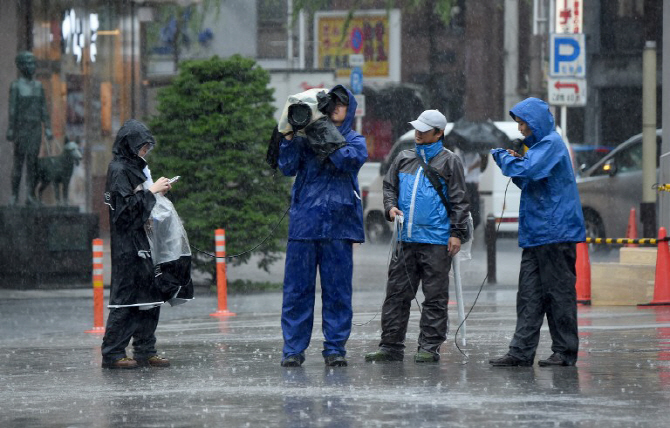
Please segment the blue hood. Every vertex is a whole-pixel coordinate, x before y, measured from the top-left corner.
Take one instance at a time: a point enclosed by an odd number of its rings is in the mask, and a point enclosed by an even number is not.
[[[420,145],[415,143],[415,149],[418,156],[421,156],[425,154],[425,161],[428,162],[435,156],[441,152],[444,148],[442,138],[436,142],[429,144],[422,144]]]
[[[509,112],[513,119],[517,117],[528,124],[533,134],[524,140],[524,144],[530,148],[537,142],[540,141],[555,130],[555,124],[553,116],[550,111],[547,103],[537,98],[528,98],[516,104]]]
[[[357,102],[352,92],[347,88],[342,85],[337,85],[331,89],[331,93],[335,88],[342,87],[347,93],[349,97],[349,103],[345,119],[341,125],[337,127],[338,131],[344,136],[346,136],[348,132],[352,130],[352,126],[354,122],[355,116],[355,112],[357,108]]]

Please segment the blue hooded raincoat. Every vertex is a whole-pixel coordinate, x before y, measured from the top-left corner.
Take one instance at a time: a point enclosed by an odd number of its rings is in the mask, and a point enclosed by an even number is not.
[[[523,157],[519,158],[512,156],[503,149],[495,149],[490,152],[505,176],[511,177],[514,183],[522,190],[519,211],[519,247],[526,248],[549,244],[567,242],[584,242],[586,237],[582,210],[571,161],[567,148],[562,139],[555,129],[554,119],[546,103],[538,98],[529,98],[515,105],[510,112],[512,118],[517,117],[528,124],[533,134],[525,139],[524,143],[529,149]]]
[[[364,242],[363,214],[357,175],[360,168],[367,159],[366,139],[352,129],[357,103],[352,93],[348,89],[349,103],[345,119],[338,129],[346,141],[346,145],[334,151],[321,163],[306,138],[298,137],[281,141],[278,162],[278,167],[285,176],[296,176],[292,191],[289,226],[289,242],[287,247],[282,316],[282,327],[284,338],[283,356],[298,355],[302,356],[310,341],[312,333],[316,271],[318,265],[320,270],[323,306],[324,356],[335,354],[345,356],[345,344],[350,334],[352,314],[351,302],[352,290],[352,242]]]
[[[308,139],[296,136],[293,140],[282,140],[277,167],[287,176],[296,176],[292,191],[289,230],[289,240],[313,240],[334,239],[349,240],[356,242],[364,242],[363,214],[357,175],[360,168],[367,159],[366,139],[352,129],[357,103],[353,95],[348,91],[350,102],[344,122],[338,129],[345,138],[347,144],[330,155],[327,160],[321,163],[309,146]]]

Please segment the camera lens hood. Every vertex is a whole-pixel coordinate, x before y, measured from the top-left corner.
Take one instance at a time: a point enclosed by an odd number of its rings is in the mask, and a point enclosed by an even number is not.
[[[309,105],[301,101],[291,104],[288,108],[288,114],[287,118],[289,123],[293,128],[295,130],[299,130],[304,128],[310,123],[312,116],[311,109]]]

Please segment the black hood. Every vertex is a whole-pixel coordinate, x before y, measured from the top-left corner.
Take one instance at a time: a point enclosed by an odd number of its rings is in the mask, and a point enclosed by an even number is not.
[[[153,136],[147,127],[142,122],[132,119],[125,122],[118,132],[114,143],[112,151],[114,155],[126,158],[132,160],[139,158],[138,153],[143,146],[148,143],[154,146],[156,142]]]
[[[118,191],[124,195],[128,195],[133,194],[138,185],[144,182],[147,178],[143,171],[144,168],[147,164],[145,160],[138,155],[141,148],[148,143],[154,145],[156,141],[147,127],[142,123],[133,119],[125,122],[118,132],[112,150],[114,157],[109,166],[106,187],[106,198],[112,191]]]

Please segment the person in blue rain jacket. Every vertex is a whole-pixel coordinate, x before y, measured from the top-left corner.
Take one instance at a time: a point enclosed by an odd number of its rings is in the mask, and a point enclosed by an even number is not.
[[[519,246],[523,249],[520,270],[517,300],[517,321],[516,330],[507,354],[489,361],[494,366],[529,366],[533,364],[540,336],[540,330],[546,313],[552,344],[552,356],[537,362],[541,366],[573,366],[577,359],[578,345],[576,288],[576,243],[585,241],[585,230],[582,210],[571,161],[566,145],[555,129],[554,119],[546,103],[536,98],[527,98],[512,108],[510,114],[517,123],[528,150],[524,156],[511,150],[493,149],[492,155],[504,175],[509,177],[521,190],[519,214]]]
[[[329,118],[346,141],[341,146],[315,147],[308,138],[287,134],[280,143],[278,167],[284,175],[296,177],[292,190],[288,240],[286,256],[281,324],[284,342],[281,365],[285,367],[299,366],[305,361],[304,351],[309,346],[313,325],[316,273],[319,268],[322,294],[322,309],[324,341],[322,355],[327,366],[347,366],[345,345],[350,335],[352,320],[352,305],[353,243],[364,242],[363,215],[357,173],[368,157],[365,138],[352,129],[357,103],[353,93],[338,84],[328,94],[333,100],[334,110],[329,114]]]
[[[424,299],[422,306],[418,347],[413,360],[418,363],[438,362],[440,358],[439,350],[446,337],[448,326],[448,296],[449,274],[452,258],[459,252],[461,243],[466,237],[469,212],[463,166],[458,156],[443,147],[444,130],[447,124],[446,117],[437,110],[425,110],[416,121],[409,122],[415,129],[415,148],[401,152],[394,160],[385,177],[383,187],[384,206],[387,220],[394,220],[398,215],[403,217],[402,229],[399,234],[397,248],[394,252],[389,266],[386,292],[381,319],[382,332],[378,350],[365,355],[365,361],[400,361],[404,359],[405,340],[411,305],[421,283]],[[445,201],[438,195],[437,180],[439,180]],[[433,175],[433,182],[427,175],[427,168]]]

